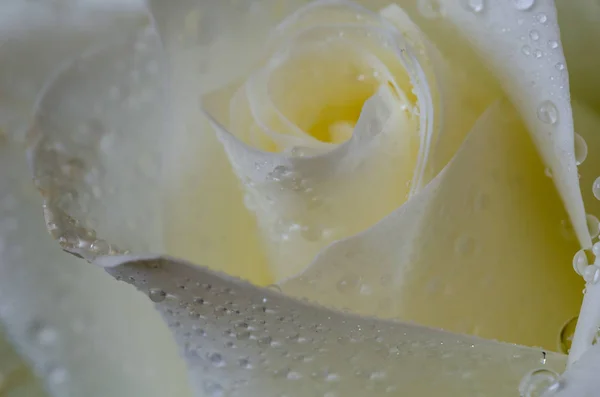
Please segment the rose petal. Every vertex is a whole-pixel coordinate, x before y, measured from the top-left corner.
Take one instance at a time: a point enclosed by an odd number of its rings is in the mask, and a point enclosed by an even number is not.
[[[499,79],[503,88],[523,118],[544,161],[552,171],[554,181],[567,209],[581,247],[591,248],[591,241],[586,223],[585,212],[579,188],[573,145],[573,123],[567,74],[561,45],[549,49],[542,45],[550,40],[560,42],[560,36],[554,3],[550,1],[536,1],[532,7],[524,11],[510,1],[486,2],[483,12],[477,13],[468,7],[459,7],[454,0],[441,0],[440,4],[447,18],[473,46]]]
[[[305,274],[282,285],[282,291],[341,308],[349,308],[365,314],[405,319],[458,332],[474,333],[483,337],[555,349],[562,325],[578,312],[583,281],[570,269],[573,254],[577,249],[576,241],[564,239],[559,224],[566,216],[549,178],[539,178],[544,169],[533,146],[522,137],[525,131],[510,106],[496,104],[482,116],[450,165],[419,194],[371,229],[333,245],[322,252]]]
[[[262,289],[236,279],[172,258],[148,258],[114,257],[104,263],[111,273],[134,285],[156,302],[156,306],[168,323],[188,364],[196,395],[230,396],[273,395],[305,396],[310,395],[351,395],[363,390],[373,396],[381,396],[398,391],[412,395],[513,395],[523,373],[540,365],[543,354],[539,350],[504,344],[407,324],[389,322],[346,314],[296,301],[273,290]],[[565,356],[547,352],[544,368],[560,371],[564,363]]]
[[[44,378],[46,388],[54,396],[188,396],[184,368],[165,325],[144,297],[114,280],[98,269],[63,252],[47,234],[41,214],[41,201],[30,181],[30,175],[22,148],[5,142],[0,148],[0,271],[0,317],[8,334],[23,354],[33,364],[38,375]]]

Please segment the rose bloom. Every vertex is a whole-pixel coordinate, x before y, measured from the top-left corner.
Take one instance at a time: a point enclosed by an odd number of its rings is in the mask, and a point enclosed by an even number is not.
[[[3,29],[0,114],[0,266],[0,318],[3,328],[0,362],[0,392],[12,396],[406,396],[580,396],[597,394],[600,351],[595,345],[600,322],[600,244],[594,242],[600,232],[600,161],[596,155],[600,82],[593,44],[599,36],[600,5],[590,0],[493,0],[345,1],[162,1],[99,2],[88,0],[39,3],[13,0],[0,5],[0,25]]]

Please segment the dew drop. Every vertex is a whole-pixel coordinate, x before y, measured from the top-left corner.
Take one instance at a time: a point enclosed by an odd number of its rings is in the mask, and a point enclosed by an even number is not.
[[[417,7],[419,11],[424,17],[429,19],[433,19],[437,18],[441,16],[441,12],[440,5],[438,0],[417,0]]]
[[[529,37],[534,41],[535,41],[539,40],[540,36],[538,31],[536,30],[531,30],[529,33]]]
[[[549,48],[553,49],[557,49],[559,46],[559,45],[558,41],[554,40],[549,40],[548,43]]]
[[[594,265],[590,265],[585,268],[583,275],[584,280],[588,283],[592,284],[596,284],[600,279],[600,267]]]
[[[547,22],[547,15],[543,13],[539,13],[541,14],[538,14],[536,18],[537,18],[538,22],[542,23],[543,24]]]
[[[592,187],[593,195],[594,195],[596,199],[600,200],[600,177],[598,177],[593,183]]]
[[[597,242],[593,245],[592,250],[593,254],[597,257],[600,256],[600,242]]]
[[[472,12],[477,14],[482,12],[485,8],[485,0],[465,0],[465,5],[467,9],[468,10]]]
[[[558,120],[558,111],[555,105],[552,101],[547,100],[542,102],[538,108],[537,112],[537,116],[539,120],[547,124],[556,124]]]
[[[574,255],[573,260],[573,267],[576,273],[580,275],[583,275],[585,270],[589,263],[587,257],[586,252],[582,249],[581,249]]]
[[[225,366],[225,362],[221,354],[217,353],[212,353],[207,356],[209,361],[213,366],[218,367],[223,367]]]
[[[576,133],[574,139],[574,149],[576,164],[579,165],[583,163],[587,157],[588,151],[587,143],[584,138],[580,135]]]
[[[559,71],[563,71],[565,69],[565,65],[561,62],[560,62],[555,65],[555,69],[557,69]]]
[[[578,316],[575,316],[565,323],[561,330],[560,335],[560,349],[564,354],[568,354],[571,348],[573,338],[578,319]]]
[[[600,222],[597,217],[591,214],[587,214],[586,216],[586,220],[589,233],[591,238],[593,238],[597,237],[600,233]]]
[[[557,390],[559,383],[559,375],[553,371],[546,369],[536,369],[524,376],[519,385],[519,392],[522,397],[541,397],[545,392],[550,391]]]
[[[149,297],[153,302],[158,303],[164,301],[166,298],[166,294],[163,290],[155,288],[149,290]]]
[[[536,59],[538,59],[542,58],[543,54],[541,50],[537,49],[534,51],[534,55]]]
[[[109,252],[110,251],[110,247],[109,243],[104,240],[100,239],[98,239],[93,242],[90,247],[90,250],[94,253],[103,255]]]
[[[545,176],[549,178],[553,178],[553,174],[551,169],[547,167],[548,168],[545,168],[544,172]]]
[[[525,11],[531,9],[535,3],[535,0],[513,0],[514,4],[517,9],[521,11]]]
[[[528,45],[524,45],[521,50],[521,51],[524,55],[529,56],[531,53],[531,49]]]

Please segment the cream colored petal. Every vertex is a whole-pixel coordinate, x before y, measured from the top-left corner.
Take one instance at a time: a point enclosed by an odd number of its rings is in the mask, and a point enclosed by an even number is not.
[[[271,289],[263,289],[204,268],[171,258],[137,259],[129,257],[115,257],[104,265],[114,266],[107,271],[130,282],[157,302],[157,307],[169,325],[184,354],[197,396],[272,396],[284,394],[288,396],[362,395],[377,396],[393,395],[398,393],[417,396],[482,395],[493,397],[515,395],[523,375],[537,367],[560,372],[564,366],[565,356],[553,353],[542,354],[540,350],[505,344],[404,323],[396,323],[342,313],[294,300]]]
[[[526,10],[522,10],[513,2],[487,2],[481,12],[474,12],[470,6],[458,6],[454,0],[441,0],[440,4],[445,15],[474,47],[500,81],[501,85],[523,118],[544,161],[552,171],[554,181],[567,209],[581,247],[592,247],[585,219],[585,212],[579,189],[576,165],[573,150],[573,122],[570,104],[569,83],[560,38],[560,34],[554,2],[550,0],[537,0]],[[556,48],[548,47],[548,41],[557,41]]]
[[[336,243],[321,253],[304,275],[281,285],[284,292],[340,308],[347,308],[366,314],[414,321],[418,323],[510,342],[556,349],[561,326],[579,312],[583,282],[571,269],[572,255],[577,249],[576,241],[564,238],[560,225],[567,217],[549,178],[543,177],[544,167],[513,109],[508,105],[496,104],[481,117],[451,164],[419,194],[375,226],[361,234]]]
[[[33,186],[22,147],[4,142],[0,147],[0,271],[0,318],[7,333],[20,351],[32,364],[52,396],[126,397],[135,396],[164,396],[189,397],[183,365],[166,327],[151,305],[144,297],[112,279],[104,272],[62,251],[47,233],[41,213],[41,199]]]
[[[282,72],[269,64],[278,60],[275,54],[265,69],[250,75],[248,82],[240,87],[235,84],[206,96],[203,102],[213,121],[215,130],[244,189],[246,206],[255,214],[263,239],[274,280],[278,281],[295,275],[305,267],[323,247],[335,240],[364,230],[399,206],[418,185],[422,159],[429,153],[427,147],[431,130],[432,104],[425,74],[400,34],[378,15],[350,3],[337,1],[320,1],[300,10],[284,21],[274,32],[274,38],[289,43],[281,38],[291,34],[295,41],[283,49],[292,53],[318,50],[328,38],[331,52],[360,43],[366,44],[361,50],[381,50],[385,45],[398,51],[394,63],[379,61],[382,69],[374,69],[382,78],[389,72],[393,89],[382,83],[371,98],[367,96],[352,135],[348,141],[325,149],[312,143],[298,127],[305,121],[301,116],[296,126],[283,118],[269,101],[279,96],[278,109],[289,108],[287,113],[298,111],[296,107],[286,106],[290,101],[304,108],[319,100],[318,94],[327,96],[339,91],[341,101],[349,96],[333,81],[342,69],[327,69],[324,81],[303,95],[300,91],[312,82],[305,72],[312,69],[302,65],[315,59],[295,59]],[[321,26],[319,18],[329,14],[332,8],[341,16],[348,11],[354,24]],[[406,98],[409,94],[418,96],[420,119]],[[270,79],[283,79],[265,92],[266,72]],[[317,58],[325,64],[339,62],[336,57],[321,56]],[[285,153],[267,153],[280,150],[280,145],[297,141],[296,147],[284,147]],[[404,89],[401,84],[409,81],[409,75],[416,95]],[[292,85],[288,91],[279,92],[282,85]],[[331,84],[323,92],[315,92],[324,84]],[[370,24],[370,19],[378,23],[376,31]],[[298,155],[308,149],[317,151]],[[300,31],[299,37],[289,33],[293,32]],[[361,61],[370,60],[368,54]],[[403,65],[408,72],[401,71]]]

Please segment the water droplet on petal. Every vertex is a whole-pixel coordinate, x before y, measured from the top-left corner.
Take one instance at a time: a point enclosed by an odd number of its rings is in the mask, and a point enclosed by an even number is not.
[[[531,48],[527,45],[526,45],[522,47],[521,52],[525,55],[529,56],[531,53]]]
[[[564,354],[568,354],[570,350],[578,319],[578,316],[575,316],[567,322],[563,326],[560,333],[560,349]]]
[[[587,143],[582,136],[576,133],[574,137],[574,150],[576,162],[577,166],[578,165],[582,164],[587,157],[588,151]]]
[[[542,58],[543,54],[541,50],[538,49],[534,51],[534,55],[536,59],[538,59]]]
[[[517,9],[521,11],[525,11],[531,9],[535,3],[535,0],[513,0],[514,4]]]
[[[551,169],[547,167],[544,170],[544,172],[545,176],[549,178],[553,178],[553,174]]]
[[[563,71],[565,69],[565,65],[561,62],[560,62],[555,65],[555,69],[557,69],[559,71]]]
[[[558,41],[554,40],[549,40],[548,43],[549,48],[553,49],[557,49],[559,46],[559,45]]]
[[[576,273],[580,275],[583,275],[585,270],[589,263],[587,257],[586,252],[582,249],[581,249],[574,255],[573,260],[573,267]]]
[[[531,30],[529,34],[529,37],[534,41],[535,41],[539,40],[540,36],[538,31],[536,30]]]
[[[166,292],[160,289],[154,288],[149,290],[149,298],[154,302],[158,303],[164,301],[166,298]]]
[[[593,193],[596,198],[596,199],[600,200],[600,177],[598,177],[594,182],[592,188]]]
[[[591,238],[593,238],[597,237],[600,233],[600,222],[597,217],[591,214],[587,214],[586,217],[587,225]]]
[[[543,13],[539,13],[541,14],[538,14],[536,18],[537,18],[538,22],[542,23],[543,24],[547,22],[547,15]]]
[[[542,102],[538,108],[537,112],[537,116],[539,120],[547,124],[556,124],[558,120],[558,111],[555,105],[552,101],[547,100]]]
[[[541,397],[545,392],[558,389],[559,383],[559,375],[553,371],[546,369],[536,369],[524,376],[519,385],[519,392],[522,397]]]
[[[583,275],[584,280],[588,283],[592,284],[596,284],[600,278],[600,267],[594,265],[590,265],[585,268]]]

